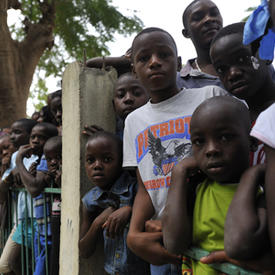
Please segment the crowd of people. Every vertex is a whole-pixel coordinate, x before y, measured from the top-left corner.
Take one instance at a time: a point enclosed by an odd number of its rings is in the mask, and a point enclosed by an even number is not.
[[[126,56],[94,59],[87,62],[88,66],[100,67],[103,63],[116,67],[119,76],[114,89],[113,104],[117,120],[116,133],[111,133],[97,125],[85,126],[82,133],[88,137],[85,149],[85,170],[92,187],[82,198],[79,246],[80,257],[88,258],[95,253],[98,241],[103,235],[104,245],[104,267],[106,274],[197,275],[222,274],[210,264],[227,262],[264,274],[275,274],[275,219],[273,213],[274,206],[275,125],[274,121],[275,101],[275,77],[272,61],[275,41],[273,27],[275,5],[273,0],[262,2],[246,23],[239,22],[223,27],[222,17],[217,6],[211,0],[193,0],[183,12],[183,36],[192,40],[198,57],[188,60],[183,69],[179,64],[176,44],[172,36],[165,30],[155,27],[143,29],[134,39]],[[35,260],[34,274],[58,274],[61,203],[60,194],[56,194],[52,200],[43,191],[45,187],[61,187],[62,145],[62,90],[49,94],[47,105],[29,119],[23,118],[13,123],[0,137],[1,178],[0,185],[0,211],[4,212],[11,187],[23,187],[27,190],[10,196],[16,207],[13,214],[16,221],[3,249],[0,260],[0,273],[21,274],[21,247],[34,248]],[[198,260],[188,257],[185,253],[189,247],[195,247],[208,251],[208,255]]]

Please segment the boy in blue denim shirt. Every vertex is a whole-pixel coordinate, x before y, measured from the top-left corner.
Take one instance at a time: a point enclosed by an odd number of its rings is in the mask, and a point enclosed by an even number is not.
[[[87,175],[92,183],[96,185],[82,198],[82,222],[81,226],[79,247],[81,256],[88,257],[94,253],[99,235],[103,233],[105,258],[104,269],[109,274],[148,274],[148,264],[143,261],[132,253],[127,247],[126,242],[126,238],[128,231],[128,226],[131,215],[136,185],[136,181],[127,173],[122,171],[122,142],[118,137],[110,133],[101,131],[96,133],[90,137],[86,145],[85,166]]]

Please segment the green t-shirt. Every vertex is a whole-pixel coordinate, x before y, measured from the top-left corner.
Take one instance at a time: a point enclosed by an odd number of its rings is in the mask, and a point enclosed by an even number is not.
[[[198,186],[193,214],[193,240],[192,245],[208,251],[224,250],[224,225],[227,212],[230,204],[237,189],[238,184],[220,184],[216,182],[212,182],[207,180]],[[215,275],[219,273],[209,266],[201,263],[198,261],[192,261],[193,275]]]

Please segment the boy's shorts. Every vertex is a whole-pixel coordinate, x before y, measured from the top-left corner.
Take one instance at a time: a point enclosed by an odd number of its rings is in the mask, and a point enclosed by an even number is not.
[[[22,244],[22,240],[23,238],[24,245],[30,248],[32,247],[32,240],[34,240],[34,236],[37,226],[37,224],[35,220],[33,220],[33,235],[32,232],[31,221],[32,220],[28,219],[27,228],[27,234],[26,231],[26,224],[25,220],[20,221],[12,237],[12,240],[17,243],[21,245]],[[23,232],[23,237],[22,235]]]

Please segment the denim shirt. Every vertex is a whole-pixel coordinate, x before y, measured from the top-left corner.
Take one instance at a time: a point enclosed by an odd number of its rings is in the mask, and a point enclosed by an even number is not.
[[[114,239],[108,237],[105,230],[103,231],[104,241],[104,251],[105,257],[104,266],[105,270],[108,274],[133,275],[147,274],[148,263],[146,263],[135,255],[127,248],[126,239],[129,227],[128,223],[121,234]],[[132,177],[127,171],[122,173],[118,180],[114,183],[110,190],[103,190],[97,186],[93,188],[83,197],[82,201],[87,210],[91,212],[98,210],[98,208],[105,209],[111,206],[118,208],[125,206],[131,206],[133,203],[134,197],[136,193],[136,178]]]

